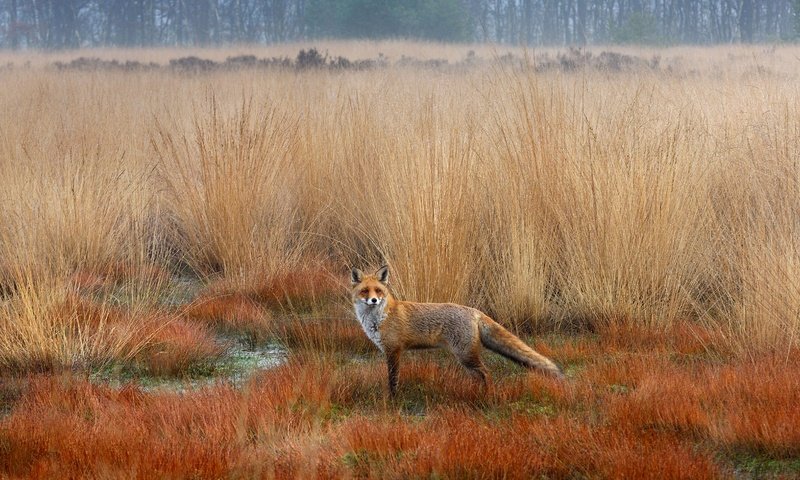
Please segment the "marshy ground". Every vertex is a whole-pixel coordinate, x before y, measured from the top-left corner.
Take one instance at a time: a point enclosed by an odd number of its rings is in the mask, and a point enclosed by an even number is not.
[[[484,354],[494,385],[486,392],[444,351],[407,352],[403,360],[398,398],[387,397],[385,362],[340,303],[322,304],[299,315],[253,299],[252,294],[201,296],[187,305],[173,306],[150,342],[129,361],[115,361],[96,367],[4,376],[0,394],[3,410],[0,428],[3,473],[12,477],[254,478],[331,477],[573,478],[657,478],[792,477],[798,473],[798,410],[794,408],[800,395],[799,361],[795,351],[771,352],[743,358],[728,349],[719,334],[697,325],[681,325],[663,330],[611,325],[588,331],[523,336],[533,347],[561,363],[568,378],[563,382],[532,373],[489,352]]]

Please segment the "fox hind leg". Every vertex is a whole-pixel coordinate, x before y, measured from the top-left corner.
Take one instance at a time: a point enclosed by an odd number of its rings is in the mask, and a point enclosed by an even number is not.
[[[491,380],[490,374],[483,363],[480,355],[480,351],[475,351],[473,350],[464,355],[457,355],[460,362],[481,385],[485,388],[489,387]]]

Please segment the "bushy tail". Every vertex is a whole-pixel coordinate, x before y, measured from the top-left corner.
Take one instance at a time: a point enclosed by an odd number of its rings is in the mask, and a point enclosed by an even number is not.
[[[535,351],[517,337],[486,315],[482,315],[479,327],[480,339],[485,347],[509,359],[526,367],[540,370],[557,378],[564,378],[562,370],[551,360]]]

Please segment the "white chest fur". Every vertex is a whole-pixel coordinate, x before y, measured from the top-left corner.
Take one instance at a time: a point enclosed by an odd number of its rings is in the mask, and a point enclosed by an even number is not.
[[[383,352],[384,348],[381,342],[380,325],[386,317],[385,308],[385,301],[381,301],[381,303],[376,305],[368,305],[360,301],[354,304],[356,316],[369,339]]]

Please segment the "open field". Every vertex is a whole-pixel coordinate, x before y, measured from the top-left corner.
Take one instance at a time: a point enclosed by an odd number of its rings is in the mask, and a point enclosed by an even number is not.
[[[81,56],[159,63],[190,54],[222,63],[227,56],[292,57],[302,46],[202,51],[141,50],[0,56],[0,92],[0,428],[0,477],[268,478],[306,477],[641,478],[793,477],[800,474],[800,166],[800,48],[764,46],[622,51],[633,63],[600,53],[514,52],[511,63],[490,47],[352,42],[323,45],[332,57],[389,60],[366,68],[247,67],[187,70],[53,67]],[[348,296],[348,266],[375,267],[390,263],[393,290],[402,299],[461,303],[481,308],[564,367],[568,379],[559,383],[485,354],[496,385],[484,393],[448,355],[437,352],[410,353],[402,367],[398,400],[387,398],[383,360],[353,319]],[[421,61],[398,63],[403,54]]]

